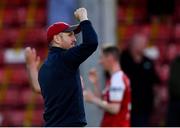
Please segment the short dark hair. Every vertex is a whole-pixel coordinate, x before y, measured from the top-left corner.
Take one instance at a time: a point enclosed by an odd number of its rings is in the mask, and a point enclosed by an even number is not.
[[[102,50],[103,54],[108,55],[110,54],[118,61],[120,57],[120,53],[118,48],[114,46],[110,46],[102,48]]]

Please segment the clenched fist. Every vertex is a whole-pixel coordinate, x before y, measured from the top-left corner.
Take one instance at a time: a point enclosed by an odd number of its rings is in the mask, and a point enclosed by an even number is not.
[[[80,21],[88,20],[87,14],[87,10],[84,8],[81,8],[77,9],[74,13],[75,17]]]
[[[91,90],[84,90],[83,92],[83,96],[85,101],[91,103],[93,103],[96,97]]]

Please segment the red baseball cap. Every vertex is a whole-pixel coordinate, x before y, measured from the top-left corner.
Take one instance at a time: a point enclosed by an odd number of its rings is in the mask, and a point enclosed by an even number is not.
[[[53,40],[53,36],[56,35],[61,32],[71,32],[72,31],[76,34],[78,34],[81,30],[79,24],[75,25],[71,25],[71,26],[68,24],[64,22],[57,22],[48,27],[47,32],[47,38],[48,42],[51,42]]]

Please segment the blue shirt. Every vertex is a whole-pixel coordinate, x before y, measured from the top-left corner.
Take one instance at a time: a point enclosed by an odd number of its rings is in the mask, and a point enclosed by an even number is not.
[[[92,26],[90,21],[87,20],[80,23],[81,31],[82,31],[83,43],[67,50],[61,48],[55,47],[51,47],[47,58],[41,67],[39,73],[38,78],[40,85],[45,104],[45,111],[44,116],[45,122],[45,126],[57,126],[61,127],[66,126],[76,126],[78,127],[87,125],[85,116],[83,100],[82,89],[80,78],[79,69],[80,64],[86,60],[96,49],[98,45],[97,35]]]

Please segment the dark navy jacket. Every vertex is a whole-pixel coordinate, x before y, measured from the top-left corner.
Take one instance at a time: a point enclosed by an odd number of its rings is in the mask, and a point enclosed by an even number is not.
[[[61,48],[55,47],[51,47],[47,58],[44,63],[41,67],[39,73],[38,79],[40,84],[41,90],[45,103],[45,111],[44,116],[45,122],[45,126],[83,126],[87,125],[85,116],[83,100],[82,89],[80,78],[79,69],[80,64],[86,60],[97,48],[98,44],[97,36],[92,26],[90,21],[87,20],[80,23],[83,39],[83,43],[67,50]]]

